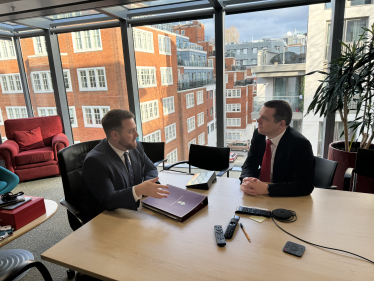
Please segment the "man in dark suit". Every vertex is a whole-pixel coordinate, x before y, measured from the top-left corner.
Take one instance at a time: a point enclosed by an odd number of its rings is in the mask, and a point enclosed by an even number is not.
[[[242,167],[242,172],[240,176],[241,183],[241,188],[246,194],[253,195],[267,194],[270,196],[303,196],[311,194],[314,188],[314,158],[312,148],[310,142],[304,136],[294,129],[288,126],[292,119],[292,110],[290,106],[287,102],[279,100],[267,101],[259,112],[258,127],[254,132],[247,158]]]
[[[119,208],[123,208],[135,210],[139,207],[142,195],[158,198],[166,198],[169,193],[167,190],[168,186],[157,184],[158,174],[157,170],[144,152],[142,145],[135,140],[139,136],[137,132],[133,114],[127,110],[115,109],[108,112],[102,119],[102,125],[107,138],[102,140],[93,150],[88,153],[84,161],[83,170],[84,186],[81,195],[81,204],[83,211],[84,222],[87,222],[105,210],[113,210]]]

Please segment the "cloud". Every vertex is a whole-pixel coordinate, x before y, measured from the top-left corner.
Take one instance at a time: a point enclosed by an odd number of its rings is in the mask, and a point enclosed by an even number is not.
[[[306,33],[307,31],[309,6],[301,6],[303,7],[298,7],[265,11],[251,13],[247,13],[225,16],[225,29],[231,26],[235,26],[238,30],[240,34],[240,42],[252,40],[252,35],[254,40],[259,40],[263,38],[281,38],[287,34],[290,31],[294,33],[296,28],[297,32]],[[206,20],[201,20],[205,27],[205,36],[214,37],[214,19],[208,19]]]

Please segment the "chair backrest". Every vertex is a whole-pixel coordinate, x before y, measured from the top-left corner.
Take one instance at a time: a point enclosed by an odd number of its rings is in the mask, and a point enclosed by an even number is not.
[[[332,186],[334,177],[338,163],[338,162],[318,157],[315,156],[315,167],[314,186],[317,187],[330,187]]]
[[[214,171],[221,171],[228,168],[229,166],[230,148],[227,147],[223,148],[204,146],[191,144],[189,154],[189,165],[197,167],[202,169]]]
[[[58,162],[60,170],[63,186],[65,196],[65,200],[79,210],[79,200],[83,184],[82,169],[84,161],[86,156],[101,140],[87,141],[89,142],[78,143],[70,146],[63,149],[58,152]]]
[[[150,160],[154,163],[161,160],[165,159],[164,150],[165,152],[165,143],[163,142],[141,142],[141,143],[143,146],[145,154],[147,155]]]
[[[13,131],[26,131],[31,130],[35,128],[40,127],[43,140],[45,146],[52,146],[52,139],[55,135],[63,132],[62,122],[60,116],[56,116],[38,117],[27,118],[13,119],[9,119],[4,121],[4,125],[7,139],[11,140],[15,140]]]
[[[359,148],[357,154],[356,160],[355,167],[354,171],[358,174],[366,177],[373,178],[374,180],[374,150],[366,149]]]

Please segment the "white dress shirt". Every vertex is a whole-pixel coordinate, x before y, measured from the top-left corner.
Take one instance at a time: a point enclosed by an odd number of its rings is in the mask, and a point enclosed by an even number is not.
[[[111,144],[109,140],[108,141],[108,142],[111,147],[118,155],[120,157],[126,168],[127,171],[127,168],[125,162],[124,153],[128,151],[128,150],[123,151],[118,149]],[[140,199],[142,198],[142,194],[139,198],[139,195],[138,197],[135,191],[135,186],[132,187],[132,191],[135,201],[141,200]],[[128,157],[129,162],[131,163],[130,157]]]
[[[271,139],[270,139],[272,143],[271,146],[271,156],[272,154],[271,161],[271,165],[270,178],[270,182],[274,181],[273,180],[273,165],[276,152],[276,150],[280,140],[284,134],[286,130],[286,128],[282,133],[275,137]],[[270,138],[266,137],[266,141],[267,140]]]

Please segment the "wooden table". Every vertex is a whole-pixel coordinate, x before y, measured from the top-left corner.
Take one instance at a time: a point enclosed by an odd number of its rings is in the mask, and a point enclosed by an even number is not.
[[[47,220],[55,214],[58,208],[58,204],[55,201],[44,199],[46,209],[46,213],[41,216],[28,224],[24,226],[16,231],[14,231],[12,236],[9,236],[0,242],[0,247],[10,242],[20,236],[31,230]]]
[[[144,208],[138,212],[122,209],[104,212],[51,248],[42,254],[42,259],[105,280],[319,280],[374,280],[374,265],[366,261],[346,254],[318,248],[304,243],[286,234],[276,227],[270,218],[260,224],[251,220],[245,215],[241,215],[240,221],[245,227],[251,239],[249,243],[240,228],[236,229],[233,239],[228,240],[225,247],[219,248],[216,244],[213,228],[219,223],[225,229],[237,206],[244,205],[270,209],[283,208],[296,211],[298,218],[293,224],[279,223],[285,230],[308,241],[322,245],[352,252],[374,260],[374,220],[374,195],[331,190],[316,189],[311,196],[290,198],[272,198],[268,196],[251,197],[240,192],[239,179],[219,178],[209,191],[198,191],[209,196],[209,205],[184,223],[180,223]],[[160,175],[160,182],[183,187],[192,176],[163,171]],[[285,253],[281,250],[288,240],[307,246],[304,255],[300,258]]]

